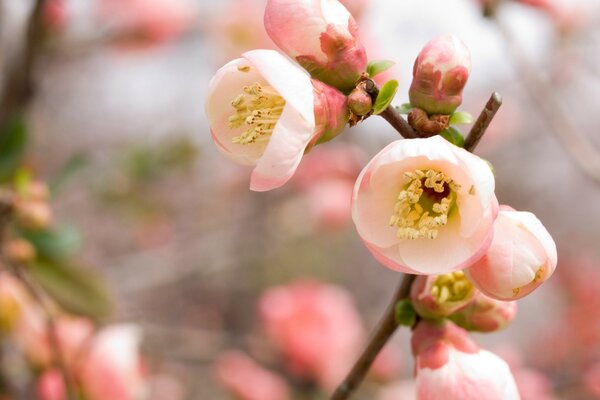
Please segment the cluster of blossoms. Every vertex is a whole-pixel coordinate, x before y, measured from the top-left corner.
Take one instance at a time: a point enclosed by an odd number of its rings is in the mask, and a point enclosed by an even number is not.
[[[468,79],[471,67],[469,50],[458,38],[443,36],[428,42],[414,63],[408,120],[418,138],[395,141],[376,154],[357,177],[352,196],[352,215],[357,231],[369,250],[380,263],[394,270],[419,276],[412,286],[410,302],[418,316],[413,335],[413,352],[417,361],[416,390],[418,399],[517,399],[518,394],[508,366],[497,355],[478,349],[465,330],[488,332],[502,328],[513,319],[517,308],[514,301],[527,295],[549,278],[557,264],[556,246],[546,229],[533,214],[499,205],[495,192],[495,177],[489,163],[461,147],[464,140],[449,137],[449,124],[462,101],[462,91]],[[209,84],[206,109],[214,141],[223,153],[238,163],[256,165],[249,182],[251,190],[264,191],[280,187],[291,178],[306,152],[340,134],[348,122],[354,123],[372,114],[379,99],[365,90],[360,104],[356,104],[356,92],[368,77],[369,64],[352,15],[337,0],[268,0],[264,20],[267,33],[284,54],[273,50],[251,50],[222,67]],[[358,115],[356,110],[366,104],[368,109]],[[308,358],[311,349],[303,349]]]
[[[20,282],[6,272],[1,272],[0,277],[0,337],[14,343],[26,357],[26,362],[36,374],[36,397],[40,400],[62,400],[67,398],[67,388],[65,384],[65,371],[72,379],[77,391],[88,400],[133,400],[145,398],[147,391],[147,378],[144,372],[142,359],[139,353],[140,331],[134,325],[115,325],[106,327],[97,332],[92,321],[82,317],[76,317],[65,313],[57,314],[50,328],[48,321],[48,317]]]

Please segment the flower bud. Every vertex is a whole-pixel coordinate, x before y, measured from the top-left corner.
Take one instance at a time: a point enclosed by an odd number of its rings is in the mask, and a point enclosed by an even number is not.
[[[24,227],[29,229],[38,230],[46,228],[50,225],[52,218],[52,213],[48,203],[41,201],[19,201],[16,205],[16,215],[18,223]]]
[[[472,283],[467,279],[462,271],[455,272],[441,275],[422,275],[417,277],[411,288],[411,296],[412,305],[419,315],[425,318],[439,318],[446,317],[467,306],[475,296],[476,290]]]
[[[451,316],[450,319],[463,328],[470,331],[487,332],[491,332],[503,329],[515,318],[517,310],[517,303],[513,301],[502,301],[491,298],[477,291],[474,300],[466,307]]]
[[[557,266],[557,253],[556,246],[551,236],[539,220],[532,213],[514,211],[511,207],[502,206],[494,226],[494,235],[492,243],[485,255],[464,272],[479,290],[488,296],[500,300],[516,300],[529,294],[551,276]]]
[[[31,243],[23,239],[15,239],[7,242],[3,247],[3,252],[8,261],[15,264],[25,264],[31,261],[35,258],[36,253],[34,248]]]
[[[425,320],[421,320],[413,332],[411,343],[415,360],[417,400],[443,400],[483,399],[518,400],[519,396],[515,381],[506,362],[491,352],[479,349],[477,345],[470,339],[467,332],[448,321],[441,322]]]
[[[309,71],[313,77],[333,86],[347,94],[353,89],[361,73],[366,70],[367,62],[366,52],[358,36],[358,30],[355,20],[345,7],[338,0],[269,0],[266,7],[264,20],[267,33],[279,48]]]
[[[373,106],[373,102],[371,96],[361,87],[357,87],[352,91],[348,97],[348,107],[352,113],[358,116],[362,116],[366,115],[371,111]]]
[[[348,122],[349,116],[347,98],[340,92],[334,88],[315,79],[312,79],[314,98],[314,109],[317,132],[315,136],[318,140],[315,143],[323,143],[332,139],[342,132]],[[312,142],[308,148],[311,148]]]
[[[468,79],[471,67],[470,52],[461,40],[453,36],[448,35],[438,37],[427,43],[418,56],[413,67],[413,80],[409,92],[410,101],[413,107],[419,108],[430,114],[452,114],[462,102],[462,91]]]

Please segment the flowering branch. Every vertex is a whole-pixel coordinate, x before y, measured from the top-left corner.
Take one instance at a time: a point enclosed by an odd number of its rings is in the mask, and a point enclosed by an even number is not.
[[[330,400],[346,400],[364,379],[377,355],[399,327],[396,317],[396,306],[400,300],[408,298],[412,284],[417,276],[405,273],[396,292],[365,349],[349,373],[333,394]],[[465,149],[471,152],[475,149],[502,103],[501,96],[494,91],[465,140]],[[383,116],[393,126],[406,138],[420,137],[397,112],[390,106],[388,116],[392,116],[394,122],[402,121],[395,125]],[[378,90],[374,82],[367,80],[373,83],[366,86],[368,93],[375,96]]]

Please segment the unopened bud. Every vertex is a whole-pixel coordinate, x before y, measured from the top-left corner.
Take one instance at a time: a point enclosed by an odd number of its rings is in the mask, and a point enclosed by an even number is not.
[[[352,91],[348,97],[348,104],[350,111],[354,114],[358,116],[364,116],[370,113],[373,106],[373,102],[371,96],[360,85]]]
[[[413,80],[409,92],[409,96],[412,106],[422,109],[429,114],[452,114],[462,102],[462,91],[469,77],[471,66],[470,52],[463,42],[454,36],[446,35],[434,39],[426,44],[416,59],[413,69]]]
[[[25,228],[36,230],[47,228],[50,224],[52,219],[52,214],[48,203],[40,201],[19,201],[16,206],[16,212],[17,222]]]
[[[474,298],[476,291],[474,287],[461,270],[452,273],[440,275],[418,276],[412,286],[410,297],[414,308],[421,317],[428,318],[442,318],[450,315],[467,306]]]
[[[450,317],[451,320],[461,327],[469,331],[488,332],[496,331],[504,328],[515,318],[517,310],[517,303],[514,301],[502,301],[493,299],[478,291],[475,299],[466,307]]]
[[[31,243],[23,239],[14,239],[5,243],[2,250],[4,255],[9,262],[16,264],[26,264],[30,262],[34,259],[36,254],[35,249]]]
[[[47,201],[49,198],[49,191],[47,186],[45,183],[38,181],[33,181],[28,184],[23,190],[21,196],[27,200],[38,201]]]

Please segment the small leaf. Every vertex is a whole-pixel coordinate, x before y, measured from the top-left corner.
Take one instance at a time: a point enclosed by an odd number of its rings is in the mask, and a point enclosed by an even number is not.
[[[373,107],[373,113],[378,114],[382,113],[391,103],[398,89],[398,82],[395,80],[390,80],[384,84],[379,93]]]
[[[449,123],[450,125],[454,125],[469,124],[473,122],[473,118],[472,115],[466,112],[454,112],[450,118]]]
[[[0,126],[0,182],[4,182],[10,180],[20,165],[25,152],[26,138],[26,129],[25,122],[21,116],[17,115],[9,119],[4,125]]]
[[[395,313],[396,317],[397,324],[404,326],[411,327],[415,324],[416,320],[416,313],[409,299],[399,301],[396,305]]]
[[[65,260],[71,256],[79,249],[81,242],[78,232],[73,227],[63,227],[59,229],[37,230],[23,230],[21,233],[24,239],[32,243],[36,250],[38,257],[45,260],[50,260],[54,261]]]
[[[367,70],[368,75],[372,78],[377,75],[387,70],[396,64],[394,62],[390,60],[375,60],[368,63]]]
[[[110,313],[112,307],[110,299],[104,286],[96,275],[90,270],[85,268],[69,266],[65,264],[41,262],[31,264],[27,269],[33,279],[40,284],[51,297],[63,308],[67,311],[76,314],[98,319],[105,317]]]
[[[407,115],[413,107],[412,106],[410,103],[404,103],[401,105],[396,107],[397,112],[404,115]]]
[[[446,140],[455,145],[459,147],[463,147],[464,145],[465,140],[463,136],[459,130],[454,127],[451,126],[446,129],[440,133],[440,136],[444,137]]]

